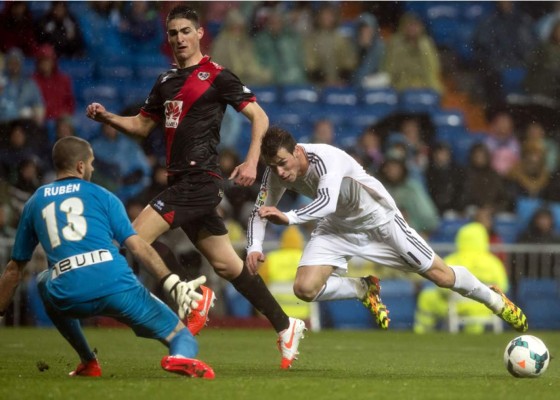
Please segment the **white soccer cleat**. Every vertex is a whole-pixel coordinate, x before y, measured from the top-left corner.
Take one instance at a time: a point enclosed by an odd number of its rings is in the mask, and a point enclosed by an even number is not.
[[[278,348],[282,355],[281,366],[282,369],[286,369],[290,368],[293,360],[297,359],[299,342],[304,338],[304,333],[307,329],[303,320],[289,317],[290,323],[288,328],[280,333],[277,342]]]

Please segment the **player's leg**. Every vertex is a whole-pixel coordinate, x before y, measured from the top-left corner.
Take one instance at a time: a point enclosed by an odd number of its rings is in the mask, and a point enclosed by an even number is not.
[[[147,205],[133,223],[133,226],[139,235],[141,237],[153,246],[169,269],[183,280],[194,280],[197,276],[191,275],[187,269],[183,268],[170,248],[162,242],[156,240],[158,237],[170,229],[170,223],[157,211],[151,205]],[[192,310],[184,321],[193,335],[195,335],[204,327],[208,320],[208,310],[214,305],[215,297],[214,292],[206,286],[201,286],[196,290],[203,295],[203,299],[199,302],[199,306],[197,310]],[[161,210],[170,212],[175,215],[174,210]],[[150,203],[153,204],[157,203],[157,198]],[[169,306],[174,307],[174,305]]]
[[[298,353],[298,347],[306,329],[305,323],[301,320],[287,316],[271,293],[259,274],[253,275],[235,251],[227,235],[213,235],[201,233],[195,247],[208,259],[217,274],[231,282],[235,289],[240,293],[261,313],[269,320],[278,334],[278,346],[282,355],[281,368],[289,368]]]
[[[133,227],[141,238],[151,244],[160,236],[170,229],[170,225],[151,205],[147,205],[133,222]]]
[[[360,255],[363,245],[368,246],[367,235],[343,234],[334,234],[317,228],[304,250],[296,276],[294,287],[294,293],[301,299],[307,301],[322,301],[346,299],[359,299],[373,315],[378,326],[383,329],[387,329],[389,324],[388,311],[380,297],[380,286],[378,278],[373,276],[358,278],[340,276],[337,272],[345,272],[348,266],[347,261],[352,255]]]
[[[70,372],[70,376],[90,376],[94,377],[101,376],[101,369],[99,365],[95,354],[89,345],[83,333],[79,319],[67,317],[65,311],[60,309],[52,299],[49,294],[46,284],[49,276],[49,271],[45,270],[38,275],[37,280],[38,290],[47,314],[57,329],[79,355],[81,361],[76,370]],[[88,307],[85,303],[83,306]]]
[[[194,358],[198,352],[198,344],[193,336],[170,308],[146,289],[139,284],[136,288],[120,293],[108,296],[102,299],[98,312],[103,315],[111,316],[131,327],[137,336],[159,340],[169,348],[169,355],[162,358],[161,365],[164,370],[186,376],[213,379],[214,375],[213,369],[201,361]]]
[[[441,287],[448,288],[460,294],[465,297],[475,300],[485,305],[516,330],[524,333],[528,328],[527,318],[521,309],[516,306],[500,289],[495,286],[488,286],[483,283],[477,278],[466,268],[462,266],[448,266],[440,257],[436,255],[432,266],[425,272],[422,275],[436,284]]]
[[[381,264],[395,267],[403,270],[414,271],[433,282],[440,287],[450,289],[464,296],[484,304],[503,319],[515,329],[521,331],[527,330],[527,323],[526,318],[522,311],[517,307],[496,287],[489,287],[476,278],[467,268],[460,266],[449,266],[438,256],[418,233],[408,225],[400,215],[395,215],[394,219],[382,226],[376,229],[376,235],[382,242],[397,253],[393,258],[389,253],[388,262],[381,262]]]

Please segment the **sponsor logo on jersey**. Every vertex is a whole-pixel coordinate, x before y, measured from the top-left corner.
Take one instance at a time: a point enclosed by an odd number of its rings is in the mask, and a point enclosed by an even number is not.
[[[175,100],[169,100],[164,103],[165,111],[165,128],[177,128],[179,121],[180,116],[182,111],[183,101]]]
[[[246,93],[251,93],[251,91],[248,87],[244,86],[243,87],[243,92]]]
[[[203,81],[208,79],[210,77],[210,73],[208,72],[199,72],[197,76],[199,79]]]
[[[162,210],[164,207],[164,202],[161,200],[159,200],[154,203],[154,207],[158,209],[158,210]]]

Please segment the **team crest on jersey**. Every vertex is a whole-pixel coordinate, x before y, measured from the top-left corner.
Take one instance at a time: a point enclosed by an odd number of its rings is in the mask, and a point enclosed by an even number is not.
[[[267,189],[261,187],[261,189],[258,196],[256,204],[258,208],[259,207],[263,206],[267,197],[268,193]]]
[[[199,72],[197,76],[198,76],[199,79],[203,81],[208,79],[210,77],[210,73],[208,72]]]
[[[165,128],[177,128],[181,114],[182,110],[183,102],[178,100],[172,100],[164,102],[165,112]]]

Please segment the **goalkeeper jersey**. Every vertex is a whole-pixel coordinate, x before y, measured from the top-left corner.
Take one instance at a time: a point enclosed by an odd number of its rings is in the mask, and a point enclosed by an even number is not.
[[[129,237],[136,234],[127,216],[123,205],[117,197],[105,189],[93,183],[77,178],[65,178],[38,188],[25,205],[19,224],[11,259],[18,261],[28,261],[39,243],[46,253],[50,273],[47,288],[53,297],[63,303],[80,302],[127,290],[138,285],[138,281],[114,242],[121,244]]]
[[[261,251],[265,233],[266,219],[258,217],[258,209],[262,206],[276,206],[287,188],[313,200],[304,207],[286,212],[290,224],[299,224],[315,220],[326,223],[331,231],[347,232],[366,231],[386,223],[396,214],[400,214],[394,200],[379,180],[368,174],[358,162],[347,153],[333,146],[324,144],[298,144],[305,152],[310,165],[303,176],[299,177],[292,183],[283,181],[267,167],[265,171],[257,200],[249,219],[247,234],[248,244],[247,251]]]

